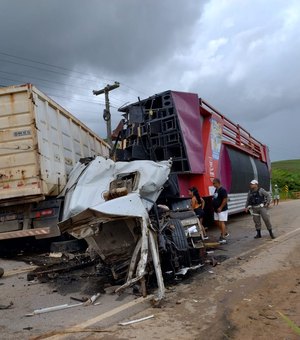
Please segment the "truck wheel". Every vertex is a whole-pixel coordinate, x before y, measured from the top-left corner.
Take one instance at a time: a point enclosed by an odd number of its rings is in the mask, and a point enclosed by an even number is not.
[[[187,267],[191,266],[191,262],[190,258],[189,247],[185,232],[180,220],[176,219],[171,219],[169,223],[173,225],[175,227],[172,231],[172,239],[176,247],[176,251],[177,251],[180,258],[180,264]]]
[[[4,274],[4,269],[0,267],[0,279]]]

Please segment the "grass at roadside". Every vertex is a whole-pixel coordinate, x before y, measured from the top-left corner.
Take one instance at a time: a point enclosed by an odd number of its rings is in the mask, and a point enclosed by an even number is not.
[[[300,192],[300,159],[295,160],[288,160],[282,161],[272,162],[271,167],[272,165],[272,181],[273,189],[275,184],[277,184],[280,190],[281,198],[295,198],[293,192]],[[287,187],[288,191],[285,191]]]
[[[279,314],[282,318],[294,332],[298,335],[300,335],[300,327],[299,327],[290,319],[285,315],[282,313],[278,311]]]

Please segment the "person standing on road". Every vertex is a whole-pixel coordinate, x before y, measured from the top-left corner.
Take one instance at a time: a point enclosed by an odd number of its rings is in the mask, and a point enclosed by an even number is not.
[[[271,238],[274,239],[275,237],[272,230],[272,227],[267,209],[271,201],[271,195],[264,189],[258,186],[258,181],[254,179],[250,183],[250,190],[248,193],[245,209],[246,212],[250,211],[253,216],[253,220],[255,224],[256,231],[257,233],[254,238],[261,238],[261,218],[262,218],[269,232]]]
[[[226,244],[227,242],[226,237],[230,236],[229,235],[229,234],[226,230],[225,222],[229,221],[228,220],[228,204],[227,206],[228,199],[228,195],[226,189],[221,186],[221,182],[218,178],[214,178],[213,181],[213,186],[215,187],[215,191],[213,196],[212,203],[214,210],[214,219],[216,222],[221,233],[219,241],[220,244]]]
[[[204,209],[205,202],[204,200],[200,195],[197,188],[195,187],[191,187],[188,192],[191,197],[191,207],[194,211],[198,218],[201,230],[200,229],[200,233],[203,239],[204,240],[208,239],[205,229],[203,225]]]
[[[273,204],[274,206],[279,204],[280,195],[279,194],[279,189],[277,184],[275,184],[273,194]]]

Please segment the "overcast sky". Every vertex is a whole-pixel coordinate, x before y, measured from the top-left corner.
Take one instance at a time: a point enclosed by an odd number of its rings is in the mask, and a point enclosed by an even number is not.
[[[102,117],[104,96],[94,96],[92,92],[116,81],[122,85],[110,93],[113,128],[121,118],[117,108],[128,102],[133,102],[166,90],[194,92],[206,100],[232,121],[239,124],[260,141],[269,146],[272,161],[300,158],[300,74],[299,70],[300,56],[300,0],[278,0],[116,0],[0,0],[0,85],[7,85],[31,82],[104,138],[106,134],[106,128]]]

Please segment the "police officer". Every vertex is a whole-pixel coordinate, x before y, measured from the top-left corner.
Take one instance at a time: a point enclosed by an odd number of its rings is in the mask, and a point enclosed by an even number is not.
[[[272,231],[272,226],[270,220],[269,215],[266,208],[268,207],[271,201],[271,195],[267,191],[262,188],[258,188],[258,181],[254,179],[250,183],[250,190],[248,193],[245,210],[246,212],[250,211],[253,216],[253,221],[254,221],[257,234],[254,238],[261,238],[261,218],[262,218],[269,232],[271,238],[274,239],[275,237]]]

